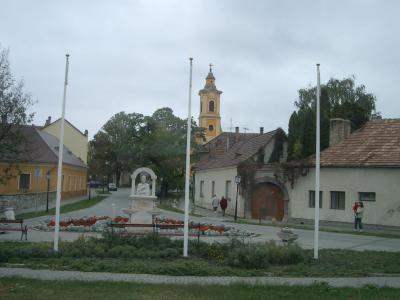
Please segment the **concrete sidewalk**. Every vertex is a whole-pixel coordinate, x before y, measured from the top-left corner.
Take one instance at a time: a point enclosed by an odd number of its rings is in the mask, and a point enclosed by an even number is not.
[[[280,225],[283,227],[292,225],[295,226],[313,227],[314,225],[313,220],[299,219],[290,219],[284,222],[277,221],[273,223],[270,219],[264,220],[250,219],[242,219],[244,220],[253,223],[253,225],[261,224],[268,225]],[[383,226],[367,224],[363,224],[363,231],[367,233],[380,233],[397,235],[400,239],[400,227],[390,226]],[[320,229],[327,230],[352,231],[355,225],[351,222],[340,222],[324,221],[320,221]],[[210,218],[216,219],[220,221],[233,221],[234,217],[230,215],[221,216],[223,214],[219,211],[215,212],[211,210],[197,206],[194,207],[194,212],[205,217]],[[193,209],[191,205],[191,213]],[[179,208],[183,209],[182,206]]]
[[[171,276],[163,275],[141,274],[110,273],[96,272],[64,271],[38,270],[34,270],[23,268],[0,268],[0,278],[9,277],[19,277],[32,279],[49,280],[87,281],[135,282],[135,283],[158,284],[174,284],[216,285],[246,284],[253,285],[275,285],[304,286],[321,283],[325,283],[333,287],[344,287],[359,288],[369,284],[378,287],[385,287],[400,288],[400,277],[343,277],[333,278],[311,277],[298,278],[282,277],[235,277],[223,276],[219,277],[215,276],[204,277],[200,276]]]

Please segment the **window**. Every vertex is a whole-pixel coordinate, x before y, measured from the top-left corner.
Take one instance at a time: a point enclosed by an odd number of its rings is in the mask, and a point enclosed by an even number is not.
[[[209,103],[209,112],[214,112],[214,102],[212,99]]]
[[[200,181],[200,197],[204,197],[204,181]]]
[[[72,189],[72,183],[71,176],[68,176],[67,187],[67,191],[71,191]]]
[[[213,131],[214,130],[214,126],[213,125],[209,125],[209,129],[208,127],[209,131]]]
[[[374,192],[359,192],[359,200],[362,201],[376,201],[376,193]]]
[[[211,197],[214,197],[215,195],[215,181],[212,181],[212,186]]]
[[[337,209],[344,210],[345,208],[345,192],[341,191],[331,191],[331,209]]]
[[[65,185],[64,179],[64,175],[62,175],[62,185],[61,183],[62,187],[62,190],[65,191],[66,190]]]
[[[30,174],[20,174],[19,177],[19,190],[24,191],[26,191],[30,189]]]
[[[200,102],[200,112],[202,112],[202,102]]]
[[[228,200],[232,199],[231,198],[231,182],[229,179],[227,182],[226,180],[225,191],[225,198]]]
[[[310,190],[309,193],[309,207],[311,208],[315,208],[315,192],[314,190]],[[319,191],[319,208],[322,208],[322,206],[323,200],[322,202],[323,192],[321,191]]]

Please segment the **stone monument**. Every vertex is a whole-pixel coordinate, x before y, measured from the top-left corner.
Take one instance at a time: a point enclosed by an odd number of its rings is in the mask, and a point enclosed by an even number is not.
[[[142,167],[135,170],[131,176],[132,182],[132,189],[130,197],[132,198],[131,207],[121,210],[125,213],[129,215],[130,223],[135,224],[152,224],[154,217],[161,213],[155,206],[155,201],[157,198],[155,195],[156,185],[156,181],[157,177],[151,169]],[[136,180],[139,175],[140,177],[140,181],[136,186]],[[150,187],[149,180],[151,178],[151,185]]]

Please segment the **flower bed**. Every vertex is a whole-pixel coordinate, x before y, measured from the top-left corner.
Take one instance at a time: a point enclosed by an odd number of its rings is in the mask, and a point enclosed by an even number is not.
[[[60,231],[85,232],[103,232],[108,227],[111,222],[118,223],[128,223],[130,218],[118,216],[113,219],[107,216],[91,216],[93,217],[73,218],[64,219],[60,221]],[[198,233],[200,231],[201,235],[212,236],[254,236],[254,234],[250,232],[238,230],[232,226],[224,225],[218,225],[206,223],[197,223],[191,222],[189,233],[193,235]],[[55,223],[54,219],[47,219],[33,228],[37,230],[53,231]],[[183,225],[183,221],[169,218],[156,218],[157,224],[164,225]],[[159,229],[159,233],[170,235],[183,235],[183,227],[179,228]]]
[[[197,234],[199,230],[202,235],[213,236],[254,236],[255,234],[250,232],[238,230],[232,226],[224,225],[218,225],[206,223],[198,223],[190,222],[190,227],[189,232],[193,234]],[[157,219],[157,223],[163,225],[183,225],[183,221],[174,219],[164,218]],[[163,229],[170,233],[182,234],[184,228],[178,228],[174,229]]]
[[[127,223],[129,219],[124,217],[119,216],[113,219],[107,216],[94,216],[90,217],[74,218],[69,218],[64,220],[60,220],[60,231],[87,232],[103,232],[108,225],[111,221],[117,223]],[[47,231],[54,231],[55,221],[54,219],[48,219],[41,222],[33,228],[35,229]]]

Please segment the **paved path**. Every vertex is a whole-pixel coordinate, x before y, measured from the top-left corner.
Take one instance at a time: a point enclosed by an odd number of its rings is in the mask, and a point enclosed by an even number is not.
[[[391,251],[400,251],[400,239],[393,239],[370,236],[357,235],[338,233],[320,232],[319,241],[320,248],[330,248],[360,250]],[[258,236],[250,239],[254,242],[272,240],[278,241],[277,233],[280,229],[278,227],[231,223],[232,217],[227,216],[223,217],[210,211],[204,210],[198,210],[197,212],[206,216],[202,217],[196,217],[190,216],[190,221],[199,222],[207,222],[215,224],[223,224],[235,227],[243,231],[249,231],[258,234]],[[122,209],[130,206],[131,200],[129,196],[130,189],[120,189],[96,205],[89,208],[60,215],[61,219],[73,217],[113,215],[112,205],[115,204],[115,210],[117,215],[123,215]],[[313,249],[314,232],[310,230],[294,229],[293,231],[299,235],[298,243],[302,247],[308,249]],[[29,241],[53,241],[53,232],[46,232],[31,230],[28,234]],[[60,238],[63,240],[74,240],[83,233],[65,232],[60,231]],[[21,234],[17,232],[0,235],[0,240],[19,240]],[[183,220],[183,214],[164,211],[161,216],[174,218]],[[203,237],[202,235],[201,239],[208,242],[228,240],[228,237]],[[28,226],[35,226],[39,221],[50,218],[48,216],[27,220]],[[86,233],[87,236],[99,236],[98,234],[92,233]]]
[[[183,284],[212,285],[248,284],[253,285],[303,285],[311,285],[317,283],[326,283],[333,287],[349,287],[358,288],[367,285],[373,285],[379,287],[387,287],[400,288],[400,277],[376,277],[322,278],[318,277],[300,278],[276,277],[230,277],[226,276],[218,277],[212,276],[208,277],[196,276],[172,276],[162,275],[140,274],[109,273],[95,272],[65,271],[35,270],[21,268],[0,268],[0,277],[13,277],[13,276],[33,279],[48,280],[63,280],[86,281],[105,281],[146,283],[155,284]]]

